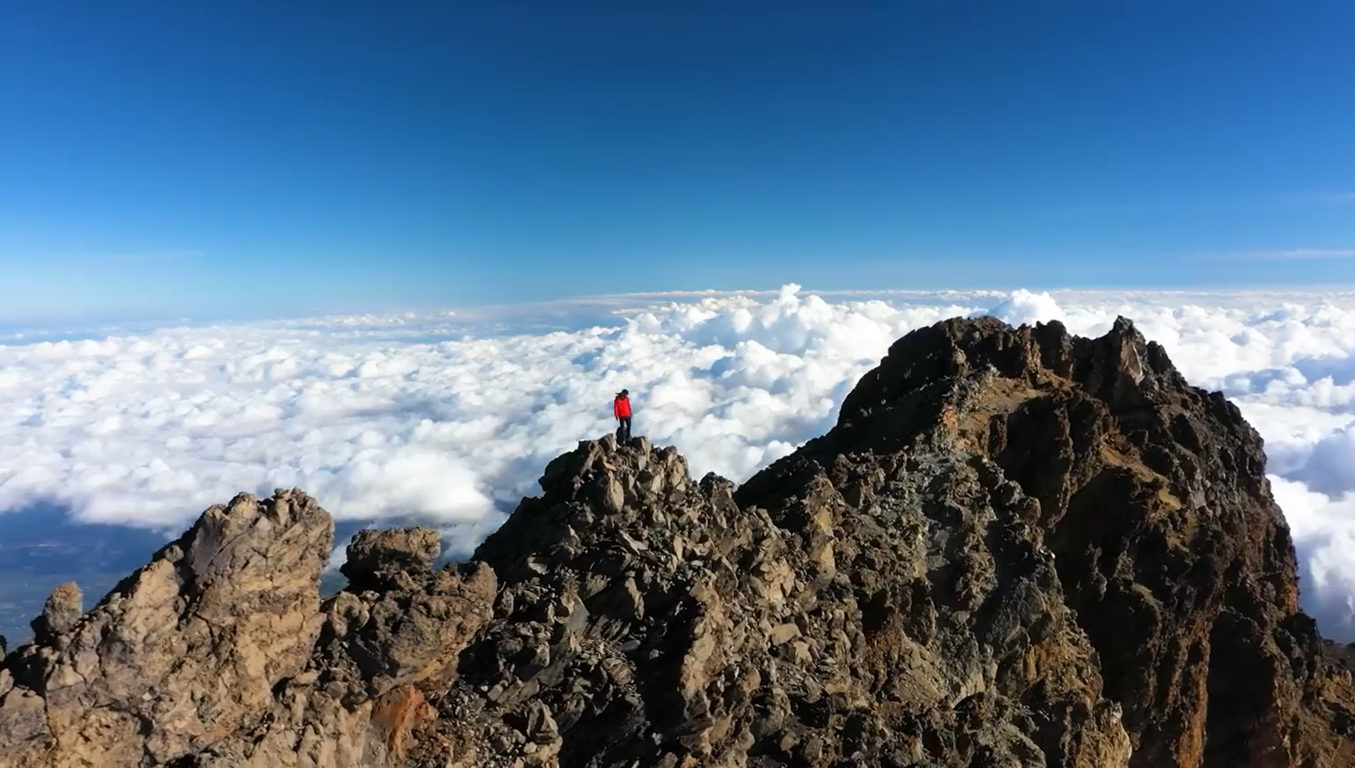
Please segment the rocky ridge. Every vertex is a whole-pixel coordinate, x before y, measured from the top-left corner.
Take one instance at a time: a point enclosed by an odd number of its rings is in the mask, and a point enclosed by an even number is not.
[[[1266,484],[1261,440],[1224,397],[1189,387],[1163,352],[1123,320],[1099,340],[1070,337],[1059,323],[1017,328],[982,319],[948,321],[908,334],[845,400],[836,428],[737,487],[714,474],[695,481],[679,453],[644,441],[589,440],[545,467],[540,497],[528,498],[467,562],[432,568],[440,549],[436,532],[420,529],[364,531],[348,546],[346,589],[322,602],[317,582],[333,538],[332,522],[316,501],[296,489],[216,507],[85,614],[75,585],[59,587],[34,625],[35,637],[0,663],[0,766],[1151,766],[1345,766],[1355,764],[1355,698],[1350,675],[1297,606],[1297,568],[1287,528]]]

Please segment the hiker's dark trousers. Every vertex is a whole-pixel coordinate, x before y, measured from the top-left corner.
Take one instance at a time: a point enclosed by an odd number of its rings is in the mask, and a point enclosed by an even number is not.
[[[621,442],[628,442],[631,437],[631,417],[628,416],[618,417],[619,425],[617,431],[617,439]]]

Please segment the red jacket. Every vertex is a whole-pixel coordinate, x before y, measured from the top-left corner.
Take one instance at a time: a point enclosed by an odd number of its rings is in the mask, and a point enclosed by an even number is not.
[[[631,417],[631,410],[629,398],[617,396],[614,401],[614,414],[616,418],[627,417]]]

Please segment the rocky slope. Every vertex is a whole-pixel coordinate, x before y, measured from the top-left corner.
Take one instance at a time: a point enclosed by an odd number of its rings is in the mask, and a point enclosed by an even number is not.
[[[695,481],[674,449],[602,439],[583,443],[545,468],[541,497],[528,498],[468,563],[431,568],[440,551],[436,534],[420,529],[363,532],[348,548],[347,589],[321,602],[317,582],[333,536],[329,515],[299,490],[214,508],[86,614],[75,585],[59,587],[34,625],[36,637],[0,664],[0,766],[1251,766],[1355,766],[1355,697],[1350,676],[1297,607],[1296,566],[1288,532],[1266,486],[1261,440],[1224,398],[1188,387],[1162,351],[1123,321],[1101,339],[1071,338],[1058,323],[1017,329],[986,319],[944,322],[902,338],[848,398],[836,428],[737,488],[715,475]]]

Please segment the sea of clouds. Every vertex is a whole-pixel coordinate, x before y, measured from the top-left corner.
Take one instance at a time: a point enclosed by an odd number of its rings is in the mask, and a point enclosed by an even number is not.
[[[628,387],[636,406],[635,432],[680,448],[697,476],[712,470],[738,481],[832,427],[842,399],[899,335],[953,315],[991,314],[1015,324],[1060,318],[1075,334],[1100,335],[1121,315],[1132,318],[1146,336],[1161,343],[1192,383],[1228,394],[1265,439],[1274,492],[1288,519],[1302,563],[1301,600],[1330,638],[1355,639],[1355,293],[895,292],[809,295],[790,285],[777,292],[641,296],[451,313],[353,316],[99,333],[76,339],[15,332],[0,338],[0,512],[42,503],[60,504],[81,520],[150,527],[178,533],[204,508],[242,491],[266,494],[276,487],[302,487],[341,520],[374,520],[415,517],[441,524],[452,552],[467,554],[534,486],[546,462],[579,442],[611,431],[611,396]]]

